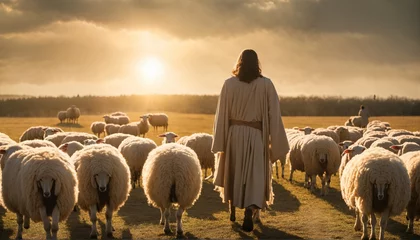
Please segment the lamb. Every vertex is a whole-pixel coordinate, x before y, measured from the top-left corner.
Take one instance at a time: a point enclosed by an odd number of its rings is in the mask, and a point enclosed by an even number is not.
[[[155,113],[153,114],[148,114],[149,120],[150,125],[152,125],[155,131],[160,127],[163,127],[164,131],[166,132],[168,128],[169,122],[168,124],[168,119],[169,119],[167,115],[163,113]]]
[[[105,126],[105,131],[107,136],[114,134],[119,132],[120,126],[120,125],[109,123],[108,122]]]
[[[104,141],[104,143],[111,145],[116,148],[118,149],[119,146],[122,142],[124,140],[127,138],[132,136],[132,135],[120,133],[116,133],[118,134],[115,134],[108,136],[103,139]]]
[[[308,178],[309,176],[311,179],[311,192],[313,192],[316,184],[316,177],[317,175],[322,179],[322,184],[321,195],[327,195],[329,186],[331,175],[336,173],[339,169],[341,161],[340,156],[338,145],[330,137],[322,136],[313,136],[304,140],[301,151],[305,172],[305,179],[307,183],[309,183]]]
[[[368,232],[367,227],[368,217],[370,216],[372,229],[370,239],[375,239],[375,228],[377,223],[375,213],[381,214],[380,229],[380,235],[379,239],[384,240],[384,234],[388,219],[391,216],[399,215],[406,207],[410,199],[410,183],[409,176],[403,162],[394,154],[381,148],[371,148],[356,156],[347,165],[344,169],[341,179],[341,189],[342,197],[347,205],[356,211],[356,217],[355,230],[361,230],[360,215],[362,213],[363,231],[362,239],[368,239]]]
[[[21,142],[20,145],[24,145],[33,148],[47,147],[56,148],[56,147],[52,142],[44,140],[40,140],[36,139],[37,140],[29,140]]]
[[[47,239],[51,238],[56,239],[59,226],[57,222],[66,220],[72,211],[77,199],[78,192],[76,174],[73,167],[69,163],[70,159],[55,148],[44,147],[46,148],[29,149],[25,149],[17,151],[11,155],[5,166],[3,173],[3,195],[6,208],[10,211],[16,213],[18,226],[17,236],[18,240],[22,238],[22,224],[24,224],[25,228],[29,228],[29,218],[36,222],[43,221]],[[51,225],[49,217],[53,217]]]
[[[117,210],[124,205],[129,195],[131,189],[129,168],[123,156],[113,147],[105,144],[99,144],[86,147],[72,156],[72,160],[77,166],[77,177],[79,184],[79,191],[78,206],[83,210],[89,212],[92,226],[90,238],[97,238],[97,212],[101,212],[106,205],[106,232],[108,237],[112,237],[112,218],[113,212]]]
[[[338,145],[340,138],[339,140],[339,136],[335,131],[327,129],[326,129],[319,128],[315,130],[311,133],[313,134],[321,136],[326,136],[332,138]]]
[[[409,131],[402,129],[395,129],[388,131],[388,136],[391,137],[396,137],[404,135],[408,135],[413,136],[413,135],[414,134]]]
[[[59,149],[65,153],[67,153],[70,157],[76,152],[84,148],[84,147],[85,146],[80,143],[75,141],[71,141],[63,144],[58,147]]]
[[[162,144],[171,143],[175,143],[175,138],[179,136],[178,135],[172,132],[168,132],[161,134],[158,136],[164,138],[162,142]]]
[[[400,156],[404,154],[409,152],[420,151],[420,145],[415,143],[409,142],[404,143],[399,145],[394,145],[390,147],[392,149],[396,151],[398,151],[398,155]]]
[[[69,122],[74,124],[78,122],[78,118],[80,117],[80,109],[78,108],[74,105],[73,105],[66,110],[66,115],[67,119]]]
[[[177,203],[179,207],[176,215],[177,221],[177,237],[183,236],[182,217],[184,211],[192,206],[199,197],[201,190],[202,184],[201,180],[202,176],[200,164],[196,153],[191,149],[182,145],[174,143],[168,143],[160,146],[151,151],[144,165],[142,173],[142,179],[145,194],[148,200],[148,203],[155,207],[160,208],[161,214],[160,224],[165,225],[164,230],[165,234],[171,234],[169,222],[170,210],[171,205]]]
[[[133,122],[135,123],[125,124],[127,125],[122,125],[119,129],[118,133],[128,134],[134,136],[138,136],[139,134],[139,130],[138,123]]]
[[[105,135],[105,124],[104,122],[100,122],[96,121],[98,122],[93,122],[90,127],[91,130],[93,134],[97,135],[98,139],[103,132]]]
[[[59,118],[60,123],[64,123],[62,122],[65,121],[67,118],[67,111],[59,111],[57,115],[58,120]]]
[[[131,174],[132,188],[135,188],[136,182],[140,187],[140,179],[143,167],[148,155],[151,151],[157,147],[156,143],[151,139],[135,137],[130,137],[123,140],[118,149],[125,158],[130,169]]]
[[[347,149],[343,151],[342,155],[341,162],[339,170],[339,175],[342,176],[343,171],[348,162],[355,156],[360,154],[367,149],[365,147],[361,145],[352,145]]]
[[[213,176],[215,168],[215,156],[211,151],[212,144],[213,140],[213,136],[209,134],[205,133],[195,133],[191,135],[190,135],[186,141],[185,146],[190,147],[197,155],[200,162],[201,168],[202,169],[204,169],[204,177],[206,180],[211,178]],[[209,177],[207,177],[207,169],[211,169],[211,173]]]
[[[410,178],[411,194],[411,198],[406,208],[407,212],[407,218],[408,222],[407,233],[414,233],[414,221],[415,217],[420,217],[420,203],[419,199],[420,193],[420,184],[419,180],[420,174],[420,152],[418,151],[416,152],[410,152],[406,154],[401,155],[400,159],[401,158],[405,164]]]
[[[140,119],[141,119],[138,125],[139,133],[140,137],[142,134],[144,138],[146,135],[149,130],[149,124],[148,120],[149,116],[141,116]]]

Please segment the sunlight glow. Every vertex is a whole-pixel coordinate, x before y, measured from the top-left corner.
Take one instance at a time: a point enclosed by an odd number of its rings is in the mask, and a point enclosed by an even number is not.
[[[146,83],[152,83],[157,81],[163,76],[164,72],[164,68],[162,63],[158,58],[154,57],[148,57],[139,62],[136,67],[138,72],[140,76],[140,81]]]

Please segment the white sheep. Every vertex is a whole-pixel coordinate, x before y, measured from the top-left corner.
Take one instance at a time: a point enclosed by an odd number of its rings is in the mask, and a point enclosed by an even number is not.
[[[155,113],[153,114],[148,114],[149,120],[150,125],[153,126],[154,130],[156,130],[160,127],[163,127],[164,131],[166,132],[168,128],[169,123],[168,122],[169,118],[168,117],[165,113]]]
[[[397,139],[399,143],[402,144],[406,142],[411,142],[416,143],[420,145],[420,137],[409,135],[403,135],[396,137],[396,141]]]
[[[363,130],[361,128],[355,127],[346,127],[346,128],[348,132],[348,140],[355,142],[359,139],[363,137]],[[346,133],[343,134],[346,135]]]
[[[188,141],[188,137],[190,136],[184,136],[182,137],[181,137],[175,142],[182,145],[186,145],[184,144]]]
[[[354,143],[356,145],[362,145],[366,147],[366,148],[370,148],[370,147],[373,143],[374,142],[379,139],[381,138],[373,137],[363,137],[361,138]]]
[[[363,120],[361,116],[351,116],[349,119],[349,120],[353,126],[358,127],[360,127],[361,129],[363,121]]]
[[[350,138],[350,134],[348,128],[347,128],[343,126],[338,126],[333,129],[330,128],[330,130],[334,130],[334,131],[339,137],[339,142],[342,142],[347,140],[356,141],[356,140]]]
[[[133,123],[125,124],[127,125],[122,125],[119,129],[118,133],[128,134],[134,136],[138,136],[139,134],[139,130],[138,123],[134,122]]]
[[[417,132],[413,132],[413,135],[419,137],[420,137],[420,131],[415,131]]]
[[[118,118],[116,116],[104,115],[103,117],[106,124],[118,124]]]
[[[344,169],[348,162],[355,156],[360,154],[367,149],[365,147],[361,145],[353,145],[343,151],[339,171],[340,178],[341,177]]]
[[[392,149],[398,152],[398,155],[402,155],[409,152],[420,151],[420,145],[412,142],[405,142],[405,143],[398,145],[394,145],[390,147]]]
[[[86,139],[85,141],[84,139],[83,145],[86,146],[92,145],[95,144],[99,144],[104,143],[104,139],[96,139],[98,140],[92,139]]]
[[[178,210],[176,215],[177,221],[177,236],[183,236],[182,217],[183,213],[186,209],[191,207],[199,197],[201,191],[202,183],[201,179],[202,175],[199,161],[195,152],[191,149],[182,145],[174,143],[168,143],[160,146],[151,151],[144,165],[142,173],[142,180],[145,194],[149,203],[155,207],[160,208],[161,214],[160,224],[165,224],[164,231],[167,235],[171,233],[169,222],[170,208],[173,204],[178,204]]]
[[[105,135],[105,124],[107,123],[96,121],[91,124],[90,128],[93,134],[97,135],[98,139],[103,132]]]
[[[372,137],[381,138],[389,136],[387,135],[388,134],[382,131],[368,131],[364,133],[363,137]]]
[[[44,139],[44,131],[49,127],[41,126],[37,126],[35,127],[31,127],[29,128],[20,136],[19,141],[20,142],[27,140],[42,139]]]
[[[356,211],[356,217],[355,230],[361,230],[360,215],[362,213],[363,231],[362,239],[368,239],[368,229],[367,231],[368,218],[370,215],[372,229],[370,239],[375,239],[375,227],[377,223],[375,213],[381,214],[380,229],[380,235],[379,239],[383,240],[387,222],[389,217],[401,214],[407,205],[410,199],[410,182],[408,174],[403,162],[396,155],[389,151],[379,148],[371,148],[356,156],[350,161],[344,169],[341,179],[341,191],[343,199],[348,206]]]
[[[118,133],[121,126],[117,124],[109,123],[108,122],[105,126],[105,131],[107,136],[117,133]]]
[[[19,150],[12,154],[6,163],[3,173],[3,177],[2,188],[5,205],[9,211],[16,213],[18,226],[17,236],[18,240],[22,238],[22,225],[29,229],[29,218],[36,222],[43,222],[47,240],[51,238],[56,239],[59,226],[57,222],[66,220],[72,211],[77,199],[78,192],[76,174],[73,167],[70,163],[69,157],[60,152],[57,148],[46,148],[27,149]],[[49,217],[53,218],[51,223]]]
[[[129,137],[122,141],[118,149],[125,158],[130,169],[131,175],[132,187],[135,188],[136,182],[140,187],[140,179],[143,167],[148,155],[151,151],[157,147],[156,143],[152,140],[147,138]]]
[[[162,144],[171,143],[175,143],[175,138],[179,137],[178,136],[178,135],[172,132],[165,132],[167,133],[160,134],[159,137],[163,138],[162,143]]]
[[[116,148],[118,149],[119,146],[122,142],[125,139],[132,136],[132,135],[120,133],[115,134],[111,135],[105,137],[103,140],[104,143],[111,145]]]
[[[306,135],[311,134],[309,133],[313,133],[311,132],[315,130],[315,129],[311,127],[307,126],[303,128],[300,128],[297,130],[301,131]]]
[[[73,134],[75,132],[60,132],[53,135],[51,135],[45,138],[44,140],[52,142],[56,147],[59,147],[61,144],[64,138],[68,136],[69,135]]]
[[[310,138],[313,136],[307,135],[293,135],[292,134],[293,138],[289,138],[289,135],[288,137],[290,150],[286,156],[286,160],[289,164],[290,168],[290,174],[289,181],[292,182],[293,180],[293,175],[296,170],[303,172],[305,171],[304,163],[302,157],[301,150],[304,142],[306,138]],[[305,182],[305,187],[306,185],[306,180]]]
[[[339,148],[337,144],[330,137],[322,136],[312,136],[304,139],[301,151],[305,172],[305,180],[309,186],[309,177],[311,181],[310,187],[312,192],[313,192],[316,185],[316,177],[319,176],[322,182],[321,195],[327,195],[330,183],[331,175],[336,173],[339,169],[341,161],[340,157]]]
[[[394,129],[387,132],[387,133],[389,137],[395,137],[393,138],[404,135],[408,135],[413,136],[413,133],[409,131],[402,129]]]
[[[74,124],[77,123],[80,116],[80,109],[78,108],[74,105],[73,105],[67,109],[66,112],[67,121]]]
[[[143,137],[145,137],[147,133],[149,130],[149,122],[148,120],[149,116],[145,115],[143,116],[141,116],[140,119],[141,119],[139,123],[138,122],[139,135]]]
[[[347,149],[352,145],[353,145],[354,142],[349,140],[348,140],[341,142],[338,144],[340,149],[340,154],[344,152],[343,151]]]
[[[23,145],[28,146],[32,148],[49,147],[56,148],[56,147],[53,143],[49,141],[36,139],[37,140],[28,140],[21,142],[20,141],[20,145]]]
[[[112,237],[112,213],[122,207],[128,198],[131,189],[130,180],[130,173],[129,168],[123,156],[114,148],[106,144],[98,144],[89,146],[77,152],[72,156],[72,160],[77,168],[77,177],[79,184],[79,192],[78,205],[82,210],[90,212],[89,213],[92,226],[90,238],[96,238],[98,233],[96,224],[97,220],[97,212],[100,212],[106,205],[106,232],[108,237]]]
[[[331,138],[337,143],[339,143],[340,137],[339,139],[339,135],[334,131],[329,129],[325,129],[320,128],[313,130],[311,134],[312,134],[320,136],[326,136]]]
[[[195,133],[191,135],[190,135],[186,141],[185,146],[190,147],[197,155],[200,162],[201,167],[204,171],[204,178],[207,179],[211,178],[213,176],[215,168],[215,157],[214,153],[212,153],[211,149],[213,140],[213,136],[209,134],[205,133]],[[211,169],[211,173],[208,178],[207,176],[207,169]]]
[[[387,139],[378,139],[371,144],[370,148],[379,147],[380,147],[387,150],[391,151],[395,153],[397,153],[398,152],[394,150],[390,147],[396,144],[395,143]]]
[[[47,138],[49,136],[53,135],[57,133],[64,132],[62,129],[58,128],[57,128],[48,127],[43,129],[44,131],[43,139]]]
[[[10,138],[9,137],[8,135],[1,133],[0,134],[0,146],[7,145],[8,145],[16,144],[16,142]]]
[[[408,214],[406,216],[408,221],[407,233],[415,233],[413,228],[414,224],[414,219],[420,217],[420,203],[419,199],[420,193],[420,181],[419,183],[420,175],[420,151],[415,152],[411,152],[401,155],[400,157],[404,162],[408,172],[410,179],[411,185],[411,197],[410,201],[407,205],[406,209]]]
[[[63,144],[58,147],[60,150],[66,153],[71,157],[74,153],[84,148],[84,145],[76,141],[72,141]]]
[[[83,144],[86,139],[93,139],[97,140],[98,139],[95,135],[87,133],[81,132],[77,132],[79,133],[73,133],[67,136],[62,140],[61,144],[68,143],[66,142],[76,141],[82,144]]]
[[[64,123],[62,122],[65,121],[67,118],[67,112],[65,111],[59,111],[57,115],[58,120],[59,118],[60,123]]]

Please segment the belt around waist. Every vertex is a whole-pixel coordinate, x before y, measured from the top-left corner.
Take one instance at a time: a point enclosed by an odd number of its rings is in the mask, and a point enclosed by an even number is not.
[[[249,121],[237,120],[231,119],[230,121],[229,119],[229,123],[232,127],[233,125],[246,126],[251,127],[259,130],[262,131],[262,122],[260,121],[255,121],[251,122]]]

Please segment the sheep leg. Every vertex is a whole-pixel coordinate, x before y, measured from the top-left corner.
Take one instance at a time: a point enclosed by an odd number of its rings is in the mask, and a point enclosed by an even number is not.
[[[165,211],[164,213],[165,217],[165,221],[164,232],[166,234],[170,234],[172,233],[170,227],[169,221],[170,213],[170,207],[166,208],[165,207]]]
[[[51,218],[52,218],[52,225],[51,229],[52,233],[52,239],[57,239],[57,233],[59,229],[59,224],[60,212],[57,206],[55,206],[53,210]]]
[[[311,178],[311,184],[310,189],[311,193],[313,193],[315,189],[316,181],[316,175],[312,175]]]
[[[274,165],[275,165],[276,171],[276,175],[277,179],[279,179],[279,175],[278,166],[277,160]]]
[[[406,232],[409,233],[414,233],[414,228],[413,230],[414,225],[415,213],[416,212],[409,208],[407,208],[408,210],[407,209],[407,214],[408,226]]]
[[[204,179],[207,180],[211,179],[214,175],[214,172],[215,170],[213,166],[211,169],[211,174],[206,178]]]
[[[164,225],[165,223],[164,215],[165,213],[165,208],[161,207],[160,210],[161,214],[160,225]]]
[[[97,221],[97,209],[96,205],[91,205],[90,208],[90,219],[92,223],[92,226],[90,236],[91,239],[97,239],[97,235],[98,235],[96,223]]]
[[[363,240],[367,240],[368,238],[368,217],[367,215],[363,213],[362,216],[363,229],[363,233],[361,239]]]
[[[325,191],[326,192],[325,188],[326,182],[326,177],[322,176],[324,175],[319,175],[319,177],[321,180],[321,196],[322,196],[326,195]]]
[[[325,197],[329,192],[331,179],[331,174],[326,174],[325,177],[326,186],[324,190]]]
[[[23,215],[19,213],[16,213],[17,219],[18,229],[16,237],[16,239],[22,239],[22,235],[23,229],[22,224],[23,226]]]
[[[292,182],[293,176],[293,174],[295,170],[293,169],[291,169],[290,178],[289,176],[289,181]],[[306,180],[306,176],[305,179]],[[306,181],[305,182],[306,185]]]
[[[281,163],[281,167],[282,171],[281,169],[282,174],[281,175],[284,180],[284,174],[285,164]]]
[[[51,225],[50,220],[47,214],[46,209],[45,207],[40,207],[42,208],[39,208],[40,215],[44,226],[44,229],[46,233],[46,239],[51,239]]]
[[[309,176],[305,173],[304,187],[309,188],[310,187],[309,180]]]
[[[176,217],[177,219],[177,237],[179,238],[183,236],[183,231],[182,220],[182,216],[185,210],[181,207],[179,207],[177,211]]]
[[[376,218],[375,213],[371,213],[371,231],[370,240],[376,239],[375,230],[377,221]]]
[[[113,209],[112,207],[108,205],[106,211],[105,216],[106,214],[106,227],[107,237],[112,238],[113,236],[113,232],[112,234],[113,229],[112,225]]]
[[[233,201],[230,201],[230,221],[235,222],[236,220],[236,209],[234,205],[233,206]]]
[[[25,229],[29,229],[30,227],[30,217],[25,215],[24,217],[23,215],[24,219],[24,227]]]
[[[354,228],[355,231],[359,231],[362,230],[360,215],[360,214],[356,209],[355,213],[356,217]]]
[[[382,240],[384,239],[384,235],[386,227],[387,227],[387,223],[389,216],[389,209],[387,209],[383,212],[382,212],[381,216],[380,227],[380,235],[379,239]]]

